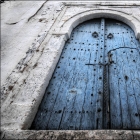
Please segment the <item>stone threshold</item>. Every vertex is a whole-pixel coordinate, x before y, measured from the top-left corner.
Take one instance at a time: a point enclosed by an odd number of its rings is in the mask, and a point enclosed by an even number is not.
[[[36,130],[5,130],[1,132],[1,139],[8,139],[12,140],[17,139],[31,139],[52,140],[98,140],[112,140],[116,139],[117,140],[121,139],[126,140],[140,140],[140,130]]]

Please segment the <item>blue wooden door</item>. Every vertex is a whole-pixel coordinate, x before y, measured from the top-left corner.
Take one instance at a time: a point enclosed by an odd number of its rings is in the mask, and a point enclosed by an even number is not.
[[[106,19],[95,19],[83,23],[76,27],[73,31],[70,38],[66,43],[58,63],[46,91],[38,111],[31,127],[31,129],[42,130],[79,130],[106,129],[140,129],[140,76],[139,72],[140,68],[140,43],[135,38],[133,31],[126,25],[118,21]]]
[[[110,59],[114,62],[110,65],[109,70],[109,76],[110,96],[111,101],[110,99],[111,117],[111,128],[136,129],[140,129],[140,119],[139,115],[140,109],[140,73],[139,75],[140,67],[140,56],[139,58],[140,53],[139,53],[138,49],[134,48],[122,47],[123,48],[118,48],[111,51],[110,54],[112,58]]]
[[[124,24],[120,22],[108,20],[106,22],[106,28],[105,32],[106,36],[106,44],[107,46],[106,50],[107,56],[106,54],[106,59],[109,59],[108,74],[109,84],[110,104],[110,128],[115,129],[140,129],[140,72],[140,43],[136,39],[134,33],[131,28]],[[107,39],[107,35],[110,33],[114,34],[112,39]]]

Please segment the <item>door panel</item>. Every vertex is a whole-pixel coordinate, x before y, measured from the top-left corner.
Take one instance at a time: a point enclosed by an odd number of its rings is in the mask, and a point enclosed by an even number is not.
[[[106,21],[105,32],[105,61],[110,63],[114,61],[115,62],[110,65],[109,66],[109,72],[108,70],[109,77],[109,81],[108,79],[110,92],[109,91],[110,99],[110,128],[115,129],[140,129],[140,116],[138,115],[137,114],[140,114],[139,107],[140,109],[140,102],[137,100],[140,100],[140,95],[139,97],[140,91],[140,84],[138,80],[133,80],[136,79],[136,78],[140,80],[139,74],[140,66],[140,57],[139,53],[140,47],[140,43],[136,39],[134,33],[130,27],[121,22],[114,20],[107,19]],[[110,32],[113,36],[114,37],[110,39],[107,37]],[[127,80],[125,80],[125,73],[127,77],[132,77]],[[130,93],[134,96],[129,95]],[[133,62],[133,60],[135,61],[137,62]],[[137,117],[134,115],[135,113]]]
[[[62,129],[67,130],[72,129],[70,130],[87,129],[91,129],[102,128],[102,97],[98,92],[103,90],[102,78],[103,68],[97,65],[91,66],[86,64],[93,63],[99,63],[103,58],[99,57],[102,55],[98,48],[100,43],[99,36],[100,38],[101,23],[100,18],[96,20],[89,21],[80,25],[73,30],[71,37],[67,42],[64,48],[59,61],[44,96],[38,112],[34,121],[32,125],[32,129]],[[98,35],[97,37],[93,37],[92,34],[95,30]]]
[[[140,127],[140,120],[139,116],[140,104],[139,98],[140,100],[140,83],[139,79],[140,79],[139,75],[140,65],[140,61],[139,57],[140,55],[138,50],[133,48],[132,49],[128,48],[118,48],[118,49],[111,51],[110,54],[112,58],[112,62],[113,62],[109,67],[109,78],[110,92],[110,96],[111,122],[111,128],[114,129],[120,128],[125,129],[139,129]]]

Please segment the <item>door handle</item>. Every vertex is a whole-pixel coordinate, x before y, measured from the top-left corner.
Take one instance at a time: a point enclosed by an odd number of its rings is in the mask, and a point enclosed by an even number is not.
[[[109,33],[107,37],[108,38],[110,39],[113,38],[113,34]]]
[[[93,32],[92,35],[95,39],[96,38],[98,37],[98,33],[97,32]]]

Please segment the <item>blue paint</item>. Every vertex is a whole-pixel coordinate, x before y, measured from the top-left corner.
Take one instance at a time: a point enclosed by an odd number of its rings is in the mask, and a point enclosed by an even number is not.
[[[66,43],[62,53],[51,80],[47,88],[41,104],[31,127],[31,129],[40,130],[81,130],[104,129],[140,129],[140,72],[140,54],[139,50],[140,43],[135,38],[134,33],[130,27],[118,21],[107,19],[94,19],[83,23],[76,27],[73,31],[70,39]],[[107,36],[112,33],[112,38]]]

